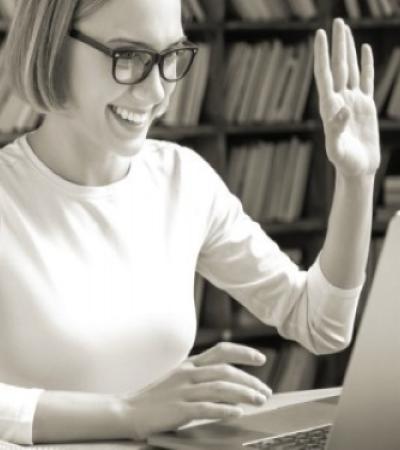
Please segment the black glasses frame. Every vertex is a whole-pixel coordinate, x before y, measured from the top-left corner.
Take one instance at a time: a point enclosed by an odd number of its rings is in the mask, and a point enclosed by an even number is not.
[[[145,79],[150,73],[155,65],[158,65],[160,75],[166,82],[174,82],[180,80],[187,74],[191,67],[195,57],[199,49],[197,46],[188,41],[182,46],[165,50],[159,53],[151,50],[144,49],[140,49],[130,46],[119,47],[114,49],[108,47],[79,31],[73,28],[69,33],[70,36],[98,50],[108,56],[112,58],[112,74],[115,81],[120,84],[129,85],[134,85],[139,83]],[[121,56],[121,52],[132,51],[149,55],[151,58],[151,62],[138,80],[133,82],[122,82],[116,78],[116,66],[118,58]],[[185,72],[179,77],[174,79],[170,79],[165,76],[164,69],[164,58],[177,50],[191,50],[191,59]]]

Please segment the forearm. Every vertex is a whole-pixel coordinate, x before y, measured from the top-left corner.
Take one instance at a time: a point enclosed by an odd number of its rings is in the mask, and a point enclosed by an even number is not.
[[[360,177],[346,178],[336,173],[335,189],[326,238],[320,256],[321,269],[325,276],[333,285],[345,289],[359,286],[363,280],[369,250],[372,222],[373,193],[374,175]]]
[[[116,440],[129,438],[125,423],[122,404],[116,396],[91,393],[52,391],[45,391],[41,396],[35,413],[33,425],[33,443],[46,443],[67,442],[91,440]]]

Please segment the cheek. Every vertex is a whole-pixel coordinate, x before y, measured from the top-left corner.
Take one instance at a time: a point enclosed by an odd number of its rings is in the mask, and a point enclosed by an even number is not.
[[[156,118],[160,117],[167,111],[170,101],[172,95],[175,90],[176,86],[176,83],[166,83],[165,82],[164,87],[165,96],[161,104],[157,105],[154,111],[154,118]]]
[[[105,108],[110,98],[119,94],[119,88],[112,77],[111,70],[111,60],[107,61],[95,54],[91,54],[87,52],[80,51],[71,52],[66,73],[70,96],[71,107],[76,110],[82,112],[86,110],[99,113],[100,104],[103,104]]]

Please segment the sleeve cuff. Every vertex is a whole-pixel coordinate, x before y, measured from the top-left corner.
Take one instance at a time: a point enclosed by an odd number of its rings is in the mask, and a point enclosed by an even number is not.
[[[29,445],[33,445],[33,421],[39,398],[44,391],[36,388],[24,388],[13,386],[3,385],[3,389],[0,389],[2,395],[1,402],[4,403],[5,409],[2,413],[0,419],[0,431],[1,439],[10,442],[18,444]]]
[[[320,264],[320,256],[319,254],[314,264],[310,268],[308,272],[308,279],[310,284],[316,288],[315,290],[326,294],[345,299],[358,298],[362,290],[366,277],[365,273],[364,271],[363,279],[362,283],[358,286],[353,288],[347,289],[337,287],[332,284],[325,276],[322,271]]]

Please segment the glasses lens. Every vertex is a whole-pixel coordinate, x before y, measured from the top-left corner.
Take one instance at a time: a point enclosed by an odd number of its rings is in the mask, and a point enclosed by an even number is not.
[[[115,76],[119,83],[134,83],[142,79],[143,75],[148,69],[152,62],[152,58],[150,54],[143,52],[128,51],[126,52],[121,52],[119,56],[117,57],[115,65]]]
[[[193,61],[194,54],[192,50],[188,49],[177,49],[164,54],[163,65],[163,73],[164,77],[170,81],[174,81],[179,79],[184,76],[189,69]]]

